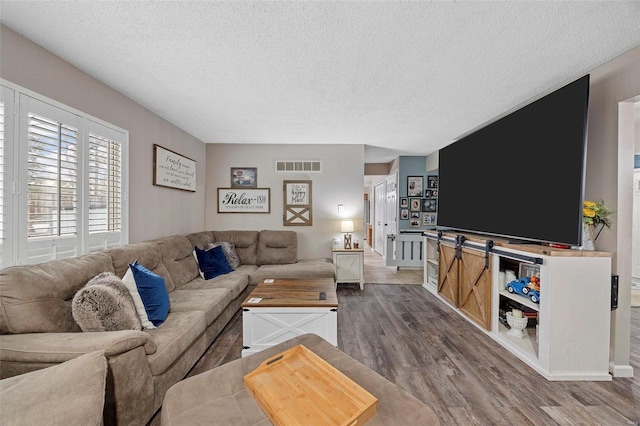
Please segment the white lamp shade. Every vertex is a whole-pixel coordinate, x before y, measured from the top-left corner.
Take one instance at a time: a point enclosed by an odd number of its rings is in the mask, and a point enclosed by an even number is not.
[[[341,232],[343,233],[347,233],[354,232],[354,228],[353,221],[351,220],[345,220],[341,222]]]

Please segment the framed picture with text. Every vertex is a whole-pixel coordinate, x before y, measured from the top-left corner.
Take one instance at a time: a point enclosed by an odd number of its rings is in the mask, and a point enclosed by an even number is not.
[[[218,213],[270,213],[270,188],[243,189],[229,188],[218,188]]]
[[[196,162],[189,158],[154,143],[153,172],[153,185],[194,192],[196,191]]]
[[[285,180],[283,183],[283,199],[284,203],[283,210],[283,226],[312,226],[312,180]]]

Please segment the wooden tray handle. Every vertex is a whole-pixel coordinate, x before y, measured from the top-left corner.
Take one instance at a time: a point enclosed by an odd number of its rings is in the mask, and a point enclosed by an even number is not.
[[[249,374],[253,375],[256,374],[265,369],[276,363],[284,361],[294,356],[305,349],[302,345],[297,345],[281,353],[276,355],[271,358],[264,361],[259,365],[259,367],[254,370],[255,371]]]

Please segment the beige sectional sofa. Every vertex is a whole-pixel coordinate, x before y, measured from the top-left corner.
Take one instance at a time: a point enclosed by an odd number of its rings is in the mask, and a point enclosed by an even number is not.
[[[329,259],[297,260],[297,234],[292,231],[267,231],[207,231],[181,236],[173,236],[146,242],[130,244],[75,258],[7,268],[0,273],[0,378],[10,377],[58,364],[93,351],[103,351],[109,364],[104,414],[106,424],[145,424],[160,407],[167,390],[185,376],[238,310],[254,285],[266,278],[334,277],[333,265]],[[136,261],[164,278],[171,305],[167,320],[157,329],[137,331],[82,332],[72,317],[71,299],[93,277],[105,271],[124,277],[129,263]],[[201,279],[193,253],[194,245],[204,249],[208,244],[223,241],[233,242],[242,264],[231,273],[208,280]]]

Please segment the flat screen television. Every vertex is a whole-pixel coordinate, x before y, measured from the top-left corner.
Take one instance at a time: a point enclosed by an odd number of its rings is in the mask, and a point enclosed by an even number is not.
[[[437,225],[439,229],[449,229],[497,236],[524,241],[580,245],[582,233],[582,209],[586,154],[586,141],[589,87],[588,74],[467,135],[440,150],[438,171],[439,181]]]

